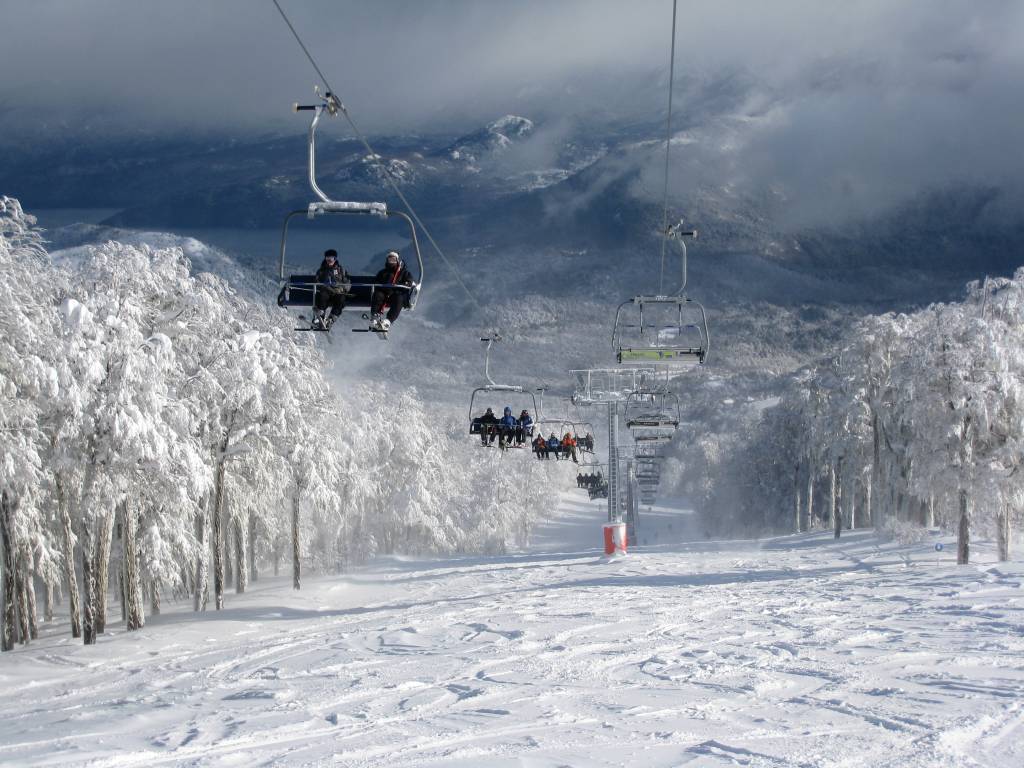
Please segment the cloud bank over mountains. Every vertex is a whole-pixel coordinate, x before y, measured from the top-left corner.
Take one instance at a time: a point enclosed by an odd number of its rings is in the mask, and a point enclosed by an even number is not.
[[[797,226],[853,215],[871,215],[923,190],[965,184],[1003,189],[1002,207],[1011,208],[1024,178],[1024,91],[1017,82],[1024,65],[1024,4],[1010,0],[912,3],[784,0],[770,3],[681,2],[677,37],[675,194],[712,187],[726,196],[772,192],[779,216]],[[281,2],[362,128],[375,133],[464,131],[512,112],[538,124],[530,159],[554,153],[560,141],[575,130],[626,125],[655,140],[665,116],[671,0],[624,3],[609,0],[376,2]],[[7,136],[63,136],[78,140],[147,131],[176,136],[231,132],[241,137],[303,130],[288,106],[309,96],[315,76],[270,1],[152,3],[100,0],[87,4],[44,0],[6,7],[0,34],[0,127]],[[658,153],[654,146],[639,188],[660,191]]]

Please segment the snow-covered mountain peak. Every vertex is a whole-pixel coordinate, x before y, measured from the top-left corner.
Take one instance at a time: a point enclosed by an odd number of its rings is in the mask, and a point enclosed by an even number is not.
[[[445,154],[452,160],[473,166],[486,156],[504,151],[516,141],[528,137],[534,130],[534,123],[529,119],[515,115],[507,114],[479,130],[460,138],[445,150]]]
[[[494,121],[487,126],[487,130],[491,133],[503,136],[509,139],[524,137],[530,134],[534,129],[534,124],[530,119],[514,115],[508,114]]]

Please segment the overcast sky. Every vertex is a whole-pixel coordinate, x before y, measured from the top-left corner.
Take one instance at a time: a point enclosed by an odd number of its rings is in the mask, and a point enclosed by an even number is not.
[[[537,89],[557,88],[569,77],[578,84],[593,72],[593,99],[600,99],[602,74],[667,69],[672,0],[330,0],[282,0],[282,4],[344,99],[367,126],[420,123],[450,112],[464,113],[479,99],[511,101]],[[307,95],[316,78],[269,0],[0,0],[0,97],[6,105],[67,113],[75,109],[117,108],[127,121],[166,120],[176,125],[255,124],[280,117],[290,103]],[[772,0],[684,0],[680,4],[677,72],[682,75],[727,69],[749,71],[774,88],[828,88],[829,78],[859,76],[876,96],[875,110],[882,111],[909,91],[944,90],[953,106],[968,90],[1005,87],[1020,74],[1024,41],[1024,4],[1016,0],[859,0]]]
[[[732,181],[779,179],[795,188],[813,190],[823,175],[850,194],[869,197],[882,185],[896,197],[920,185],[970,180],[1019,180],[1024,170],[1024,3],[1019,0],[680,0],[676,77],[705,81],[730,76],[744,84],[741,104],[728,107],[754,127],[721,137],[730,142],[727,170],[708,161],[703,167],[732,174]],[[562,108],[652,109],[646,102],[630,103],[629,77],[655,85],[667,72],[672,0],[282,0],[282,5],[359,123],[371,131],[467,126],[511,112],[552,117]],[[131,127],[250,132],[295,127],[289,104],[307,98],[317,78],[269,0],[0,0],[0,115],[6,128],[63,123],[71,133],[103,114]],[[702,107],[682,99],[680,115]],[[658,119],[654,111],[636,119]]]

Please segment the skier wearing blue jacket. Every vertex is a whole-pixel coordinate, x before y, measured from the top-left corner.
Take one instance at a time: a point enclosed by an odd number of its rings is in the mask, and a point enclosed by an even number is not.
[[[498,427],[500,432],[499,443],[499,447],[503,449],[512,442],[513,437],[519,425],[518,421],[513,414],[510,406],[505,406],[503,413],[503,417],[499,420]]]
[[[560,460],[561,456],[560,454],[561,442],[555,434],[552,432],[547,442],[547,446],[549,454],[554,454],[556,460]]]
[[[516,431],[516,441],[519,446],[526,442],[526,437],[533,437],[533,421],[528,411],[523,409],[518,419],[518,427]]]

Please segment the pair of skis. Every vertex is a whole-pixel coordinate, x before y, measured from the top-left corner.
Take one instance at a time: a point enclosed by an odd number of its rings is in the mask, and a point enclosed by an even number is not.
[[[327,327],[322,324],[316,324],[304,315],[299,315],[297,319],[310,324],[306,327],[299,327],[294,330],[301,331],[320,332],[328,334],[327,339],[332,342],[330,334],[331,327]],[[350,331],[360,333],[375,333],[379,339],[386,341],[388,338],[388,330],[374,327],[372,324],[366,328],[352,328]],[[361,318],[368,321],[371,319],[368,314],[364,313]]]

